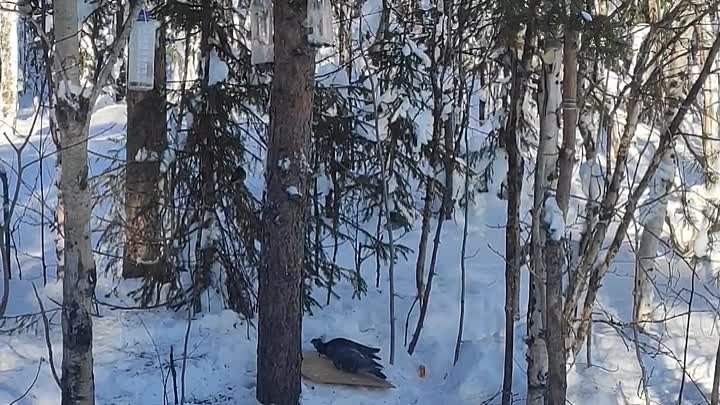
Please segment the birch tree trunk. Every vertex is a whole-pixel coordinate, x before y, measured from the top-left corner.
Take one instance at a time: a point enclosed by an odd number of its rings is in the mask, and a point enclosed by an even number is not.
[[[313,102],[315,51],[309,46],[306,36],[307,1],[278,0],[274,2],[274,76],[271,93],[270,124],[271,129],[266,166],[266,192],[263,210],[263,222],[262,267],[259,273],[259,315],[257,359],[258,365],[256,397],[260,403],[267,405],[299,405],[301,389],[301,360],[302,299],[305,220],[304,215],[309,167],[308,160]]]
[[[17,32],[18,20],[17,13],[0,10],[0,117],[4,117],[4,120],[12,123],[17,112],[18,94],[18,39]]]
[[[657,148],[650,161],[646,171],[628,199],[623,217],[616,231],[612,241],[602,262],[593,268],[589,278],[587,293],[584,299],[581,318],[579,323],[575,329],[575,338],[573,344],[573,350],[576,354],[581,347],[580,343],[585,339],[589,328],[589,320],[601,282],[607,273],[621,246],[627,230],[634,215],[640,198],[646,190],[660,167],[664,156],[667,152],[671,151],[685,115],[700,93],[704,82],[711,70],[711,65],[706,63],[677,110],[669,125],[662,133]],[[720,35],[716,37],[710,49],[708,60],[713,60],[720,51]],[[596,234],[590,246],[594,258],[596,258],[599,248]],[[627,140],[624,134],[621,144],[621,151],[627,154]],[[608,205],[607,196],[602,205],[602,211],[613,209]],[[585,255],[581,266],[589,264],[589,257]],[[608,193],[618,186],[612,182]],[[615,167],[614,178],[619,168]],[[606,226],[602,231],[603,237],[606,230]],[[566,311],[568,306],[566,301]]]
[[[18,77],[18,47],[17,26],[18,20],[17,13],[9,11],[0,10],[0,118],[4,118],[6,122],[13,122],[17,111]]]
[[[55,157],[55,176],[54,185],[57,190],[57,200],[55,209],[53,211],[53,225],[55,230],[54,239],[56,262],[56,278],[61,279],[64,274],[64,227],[64,207],[61,186],[62,161],[61,154],[57,153]],[[59,135],[57,129],[57,122],[55,114],[55,93],[53,85],[48,85],[49,130],[53,144],[57,151],[61,151]],[[45,61],[45,73],[49,84],[53,83],[53,72],[51,59],[51,45],[43,41],[43,58]],[[49,10],[49,0],[41,0],[41,29],[44,35],[48,35],[47,18],[50,15]],[[42,159],[40,164],[42,167]]]
[[[155,50],[155,88],[150,91],[138,91],[128,90],[127,95],[128,125],[126,146],[127,150],[126,189],[126,246],[123,264],[123,278],[139,278],[146,277],[165,283],[167,276],[165,266],[161,259],[162,234],[159,187],[161,157],[167,146],[167,127],[165,89],[166,70],[165,59],[165,39],[164,28],[157,30],[158,44]]]
[[[707,181],[711,184],[717,183],[720,172],[720,166],[718,156],[720,150],[717,140],[720,136],[720,78],[717,72],[713,70],[706,80],[703,90],[703,119],[702,124],[703,146],[704,157],[707,167],[706,171],[707,175]],[[700,42],[701,52],[700,63],[704,64],[707,59],[709,50],[712,44],[713,37],[711,16],[707,16],[697,29]],[[717,67],[717,61],[714,66]]]
[[[580,258],[597,223],[597,215],[601,199],[605,189],[606,173],[610,173],[612,160],[612,126],[607,105],[609,73],[604,61],[595,59],[590,73],[588,65],[589,61],[580,62],[578,76],[582,78],[589,75],[591,79],[585,78],[586,86],[578,90],[578,105],[581,112],[578,124],[578,130],[582,133],[585,156],[585,160],[580,166],[579,174],[585,200],[583,228],[577,251],[574,252],[570,266],[567,291],[572,291],[574,285],[577,281],[577,275],[576,271]],[[590,102],[591,92],[598,87],[602,95],[598,107]],[[606,1],[597,3],[599,15],[606,15],[607,5]],[[593,127],[593,117],[599,113],[597,127]],[[605,167],[601,163],[601,155],[598,150],[604,152],[605,158]]]
[[[55,232],[54,240],[55,244],[55,252],[57,264],[56,275],[58,279],[64,278],[65,262],[65,214],[64,197],[62,191],[62,159],[61,154],[57,154],[55,162],[56,177],[54,183],[57,189],[57,204],[53,213]],[[55,119],[51,118],[51,132],[53,135],[53,143],[57,150],[61,149],[59,136]]]
[[[55,3],[54,23],[55,37],[63,39],[56,42],[56,49],[52,75],[56,98],[54,113],[57,124],[57,136],[62,167],[60,192],[63,198],[65,211],[64,234],[65,239],[62,320],[63,350],[61,388],[62,394],[61,405],[94,405],[95,399],[93,365],[93,336],[91,310],[96,280],[96,269],[92,251],[90,222],[91,210],[88,170],[88,140],[91,106],[95,104],[100,90],[109,77],[113,66],[130,32],[131,26],[140,13],[140,3],[132,2],[132,11],[121,35],[114,40],[108,57],[89,96],[81,93],[79,65],[80,54],[78,8],[77,0],[60,0]]]
[[[664,156],[660,167],[650,186],[648,201],[655,202],[646,208],[647,213],[643,223],[643,229],[637,254],[637,262],[638,268],[634,292],[636,296],[634,302],[637,307],[633,310],[634,320],[642,331],[645,327],[647,322],[652,321],[654,290],[653,286],[655,277],[656,262],[658,245],[661,238],[666,215],[670,192],[674,175],[674,167],[673,154],[670,150]]]
[[[670,197],[669,192],[672,186],[675,172],[674,152],[671,148],[664,155],[656,173],[649,186],[648,201],[652,204],[647,207],[637,256],[638,268],[634,294],[638,295],[635,301],[637,305],[633,312],[640,328],[644,328],[645,323],[652,320],[654,270],[655,272],[658,245],[662,234],[668,204]],[[678,107],[682,101],[684,84],[682,78],[688,67],[686,57],[677,55],[683,55],[683,48],[679,42],[675,42],[668,53],[672,59],[663,72],[664,79],[662,85],[665,94],[666,110],[664,114],[667,121],[664,125],[663,131],[667,130],[671,121],[677,113]]]
[[[65,211],[65,230],[63,297],[62,318],[63,350],[61,388],[62,392],[62,405],[92,405],[95,401],[92,346],[93,336],[91,313],[91,305],[96,279],[95,264],[91,248],[90,218],[91,210],[88,179],[86,122],[89,110],[89,99],[75,93],[80,90],[79,69],[79,48],[77,0],[58,0],[54,6],[54,23],[55,37],[64,39],[56,43],[56,57],[64,72],[56,74],[55,81],[57,102],[55,110],[62,162],[61,187]]]
[[[557,40],[546,39],[543,55],[543,74],[539,96],[540,118],[540,142],[536,167],[532,229],[532,271],[530,277],[530,288],[528,306],[528,405],[544,405],[548,371],[548,355],[546,343],[546,267],[544,251],[546,244],[546,236],[542,226],[543,203],[546,192],[551,189],[557,178],[558,141],[560,118],[562,62],[562,43]]]
[[[563,274],[566,267],[563,245],[565,229],[561,229],[559,235],[548,235],[546,250],[546,297],[547,311],[546,338],[548,357],[548,404],[564,404],[566,399],[566,357],[565,337],[568,332],[563,312]],[[561,225],[565,225],[570,198],[570,193],[575,161],[575,148],[577,128],[577,100],[578,62],[577,58],[579,34],[575,26],[576,22],[571,20],[566,23],[563,47],[562,109],[563,121],[563,142],[559,160],[559,173],[556,200],[562,216]],[[574,7],[567,14],[574,15]]]

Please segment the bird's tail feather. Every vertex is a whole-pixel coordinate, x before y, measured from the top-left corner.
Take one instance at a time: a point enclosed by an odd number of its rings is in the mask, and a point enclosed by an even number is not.
[[[372,371],[371,369],[371,374],[372,374],[384,380],[387,379],[386,375],[384,375],[381,371],[377,369],[373,369]]]
[[[356,347],[362,351],[369,353],[378,353],[380,350],[380,348],[377,348],[364,345],[353,341],[353,342],[356,346]]]

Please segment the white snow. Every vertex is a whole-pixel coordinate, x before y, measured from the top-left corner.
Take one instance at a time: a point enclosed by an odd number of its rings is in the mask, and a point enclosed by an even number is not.
[[[252,0],[250,6],[249,20],[251,33],[251,64],[260,64],[272,62],[274,57],[274,48],[272,40],[273,15],[272,4],[270,0]]]
[[[318,192],[322,195],[327,195],[332,189],[333,191],[333,183],[327,176],[321,175],[317,177],[317,186]]]
[[[217,231],[215,223],[215,217],[212,211],[205,211],[203,219],[203,225],[201,230],[200,239],[200,245],[203,250],[211,246],[214,241],[217,240]]]
[[[334,14],[332,4],[329,0],[312,0],[307,2],[307,19],[304,24],[309,28],[308,41],[317,46],[324,46],[333,44],[334,40],[334,35],[333,24]]]
[[[279,161],[278,162],[278,168],[279,166],[282,170],[287,171],[290,169],[290,162],[289,158],[284,158]]]
[[[141,162],[146,160],[147,159],[148,159],[149,154],[147,149],[143,147],[144,148],[139,149],[136,155],[135,156],[134,160],[137,161]]]
[[[565,224],[563,212],[560,209],[554,196],[550,196],[545,202],[544,211],[544,222],[552,239],[558,241],[562,239],[565,229]]]
[[[209,78],[208,85],[212,86],[227,79],[229,71],[227,64],[219,57],[216,50],[212,49],[209,59]]]
[[[588,201],[599,202],[605,188],[605,174],[599,157],[588,161],[584,161],[580,166],[579,172],[583,193],[588,200]]]
[[[138,162],[142,162],[159,161],[160,157],[157,152],[151,151],[144,147],[140,148],[135,156],[134,160]]]
[[[175,151],[171,147],[167,147],[163,153],[160,166],[161,173],[166,173],[172,163],[174,163],[176,158]]]
[[[286,191],[290,197],[298,197],[302,195],[299,190],[296,186],[289,186]]]
[[[61,79],[60,83],[58,85],[58,92],[55,97],[63,98],[69,101],[83,93],[83,88],[76,84]]]

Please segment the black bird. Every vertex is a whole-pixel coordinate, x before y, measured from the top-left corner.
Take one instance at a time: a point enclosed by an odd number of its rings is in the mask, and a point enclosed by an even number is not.
[[[373,360],[365,356],[359,351],[351,347],[340,347],[330,358],[337,369],[352,373],[358,373],[363,372],[375,375],[383,380],[387,378],[381,371],[382,366]]]
[[[337,369],[352,373],[366,372],[374,375],[382,379],[388,378],[381,372],[382,366],[373,359],[380,359],[376,354],[381,349],[369,347],[343,338],[338,338],[325,343],[321,339],[317,338],[310,341],[319,353],[329,358]]]
[[[352,348],[358,351],[365,356],[372,359],[380,360],[380,357],[376,354],[381,351],[379,348],[369,347],[345,338],[336,338],[324,343],[321,338],[315,338],[310,341],[319,353],[329,357],[331,355],[340,348]]]

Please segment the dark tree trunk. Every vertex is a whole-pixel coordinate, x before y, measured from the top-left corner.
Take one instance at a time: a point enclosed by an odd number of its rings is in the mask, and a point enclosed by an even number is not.
[[[201,87],[204,98],[202,107],[194,127],[194,136],[199,145],[200,184],[201,208],[199,214],[202,218],[201,235],[198,239],[198,262],[193,280],[193,291],[194,310],[197,314],[202,311],[201,294],[210,285],[212,268],[216,258],[216,247],[211,235],[215,219],[214,211],[216,206],[215,185],[216,135],[212,123],[212,113],[215,109],[216,102],[213,92],[209,89],[210,67],[210,56],[212,47],[210,40],[212,34],[211,19],[213,6],[211,0],[202,0],[203,11],[202,28],[200,45],[201,57],[201,68],[199,76],[201,80]]]
[[[431,211],[431,206],[434,194],[433,193],[433,180],[430,176],[426,179],[425,196],[422,213],[422,223],[420,240],[418,250],[418,255],[416,263],[416,292],[419,306],[422,307],[425,288],[424,280],[425,278],[425,262],[427,254],[427,250],[430,230],[432,212]]]
[[[522,256],[520,242],[520,205],[522,193],[523,163],[519,145],[521,131],[522,103],[527,90],[527,76],[519,71],[526,72],[533,51],[531,45],[534,29],[532,25],[526,30],[522,59],[518,60],[517,55],[513,49],[513,79],[511,92],[513,102],[507,122],[507,127],[503,129],[502,137],[508,157],[508,168],[506,180],[507,190],[507,204],[506,241],[505,254],[506,258],[505,283],[505,346],[502,397],[502,405],[509,405],[512,401],[512,393],[515,317],[515,307],[519,281]]]
[[[563,91],[563,110],[562,114],[563,122],[563,142],[559,158],[559,175],[557,189],[557,204],[566,217],[570,199],[570,192],[572,177],[575,161],[575,151],[577,120],[577,97],[578,63],[577,57],[579,33],[572,29],[568,29],[565,34],[564,48],[563,55],[564,61]]]
[[[454,204],[455,202],[453,197],[454,181],[454,172],[455,152],[454,147],[455,141],[454,137],[455,133],[455,119],[454,114],[450,114],[443,126],[444,136],[445,183],[445,188],[443,197],[445,200],[445,209],[442,215],[444,215],[446,220],[451,220],[454,210]]]
[[[716,352],[715,365],[714,373],[713,382],[710,401],[711,405],[718,405],[720,402],[720,342],[718,348]]]
[[[565,327],[562,302],[562,282],[564,263],[562,240],[554,240],[548,235],[546,246],[546,284],[547,322],[545,331],[548,356],[548,392],[545,399],[548,405],[565,404],[567,383],[566,378],[566,353],[564,337]]]
[[[294,1],[280,0],[274,2],[274,76],[271,95],[271,128],[266,165],[266,192],[263,210],[262,268],[259,273],[259,304],[257,400],[264,405],[298,405],[301,388],[302,275],[304,252],[304,204],[307,188],[309,143],[313,103],[314,73],[314,51],[308,44],[305,27],[307,0]]]
[[[166,85],[165,42],[164,29],[159,29],[158,34],[158,45],[155,51],[155,88],[150,91],[127,91],[127,100],[128,127],[127,134],[126,203],[127,226],[126,231],[126,246],[123,264],[123,277],[128,278],[148,277],[162,282],[167,280],[167,271],[161,256],[161,228],[159,188],[158,183],[161,175],[160,164],[163,153],[167,146],[167,130],[165,89]],[[137,155],[140,150],[151,158],[136,160]]]

